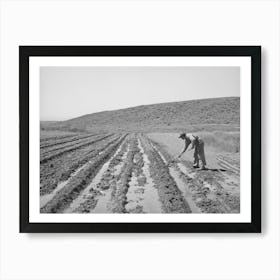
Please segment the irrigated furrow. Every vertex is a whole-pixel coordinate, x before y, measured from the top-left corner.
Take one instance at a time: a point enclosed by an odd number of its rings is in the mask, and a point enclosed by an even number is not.
[[[127,204],[126,202],[125,208],[128,213],[161,213],[162,209],[157,190],[151,177],[149,170],[150,162],[147,156],[144,151],[141,143],[139,139],[140,135],[138,135],[136,152],[134,156],[133,165],[132,176],[130,181],[128,190],[126,196]]]
[[[127,212],[125,206],[127,203],[127,193],[132,175],[133,168],[134,162],[133,164],[135,154],[136,154],[138,148],[137,145],[137,141],[135,135],[133,134],[129,140],[129,150],[124,164],[122,167],[116,183],[112,185],[111,201],[110,206],[110,212],[115,213],[125,213]]]
[[[73,200],[77,198],[80,194],[97,174],[102,167],[106,161],[108,161],[124,140],[126,136],[122,136],[120,140],[110,146],[95,158],[90,165],[83,169],[74,177],[59,191],[56,194],[51,201],[44,206],[41,210],[42,213],[57,213],[61,212],[68,207]]]
[[[167,213],[190,213],[191,211],[190,207],[187,202],[184,198],[175,181],[171,175],[168,167],[165,163],[161,156],[158,152],[151,144],[149,140],[145,137],[141,137],[141,142],[145,152],[149,158],[150,164],[150,173],[155,184],[158,190],[159,198],[162,204],[162,209]]]
[[[73,173],[82,166],[95,157],[100,153],[107,147],[117,141],[121,137],[119,136],[109,139],[105,139],[93,145],[88,146],[78,150],[73,151],[62,156],[40,165],[40,194],[43,195],[52,192],[56,188],[59,183],[64,181],[68,179],[71,175]]]
[[[144,152],[139,141],[135,137],[135,135],[131,135],[127,142],[123,144],[118,153],[113,158],[108,165],[103,167],[102,176],[97,175],[89,186],[77,200],[79,202],[79,206],[75,208],[71,207],[70,212],[79,213],[86,213],[90,212],[95,213],[160,213],[162,210],[158,195],[147,169],[148,160],[144,161]],[[78,205],[74,201],[73,205]]]
[[[138,148],[139,146],[141,156],[143,160],[143,164],[141,170],[141,175],[138,179],[139,186],[143,186],[143,189],[141,189],[140,194],[142,194],[142,198],[141,205],[143,205],[143,212],[146,213],[159,213],[163,212],[161,203],[159,198],[158,191],[152,178],[150,172],[150,162],[147,155],[144,151],[143,147],[140,140],[142,136],[143,135],[139,135],[138,144]]]
[[[54,151],[44,154],[40,159],[40,163],[42,164],[55,158],[61,156],[65,154],[82,148],[87,146],[92,145],[96,143],[112,136],[112,134],[108,135],[92,139],[88,141],[88,140],[79,144],[74,145],[73,143],[70,147],[68,146],[65,148],[59,148],[58,151]]]
[[[144,164],[143,158],[140,150],[138,141],[137,140],[137,145],[134,150],[133,166],[132,168],[131,177],[129,183],[129,187],[126,194],[126,203],[125,208],[126,212],[131,213],[143,213],[143,203],[142,205],[143,199],[144,189],[143,187],[146,182],[146,179],[143,174],[142,168]]]
[[[82,213],[87,213],[91,212],[96,213],[106,213],[110,210],[108,208],[110,201],[111,197],[112,187],[115,185],[120,174],[121,168],[126,157],[128,152],[128,142],[126,139],[116,152],[114,156],[104,165],[97,175],[83,192],[70,206],[65,212]]]
[[[223,182],[225,181],[225,176],[219,172],[212,171],[210,172],[206,170],[198,172],[192,168],[192,163],[184,161],[178,162],[174,162],[170,156],[158,143],[152,142],[155,148],[159,151],[169,164],[170,168],[174,172],[174,176],[177,176],[184,184],[182,191],[186,199],[189,203],[192,208],[196,208],[205,213],[238,213],[240,210],[240,205],[239,192],[235,195],[226,191],[223,186]],[[188,200],[189,197],[192,200]]]

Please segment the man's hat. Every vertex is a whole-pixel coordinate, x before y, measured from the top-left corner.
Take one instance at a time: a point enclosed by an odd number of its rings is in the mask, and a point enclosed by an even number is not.
[[[179,137],[180,138],[182,138],[186,136],[186,133],[182,132]]]

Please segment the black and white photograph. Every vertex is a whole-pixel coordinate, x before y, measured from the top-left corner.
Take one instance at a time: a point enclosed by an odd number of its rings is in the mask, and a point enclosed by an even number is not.
[[[22,47],[21,51],[21,96],[29,95],[28,104],[25,98],[21,98],[21,130],[22,138],[21,145],[22,159],[30,163],[22,166],[21,203],[22,223],[40,224],[43,230],[50,231],[50,225],[58,231],[72,225],[76,231],[129,231],[133,232],[158,231],[236,231],[257,230],[259,202],[259,182],[255,173],[259,165],[253,165],[251,160],[255,158],[254,163],[259,164],[259,126],[251,126],[251,114],[255,114],[254,119],[259,118],[259,98],[258,69],[260,47],[88,47]],[[25,177],[27,167],[31,176]]]
[[[124,214],[151,213],[240,213],[240,67],[74,67],[40,67],[40,213],[120,213]]]

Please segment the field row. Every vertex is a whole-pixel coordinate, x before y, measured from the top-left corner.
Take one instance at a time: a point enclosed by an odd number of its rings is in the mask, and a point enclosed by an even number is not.
[[[118,140],[122,136],[118,135],[114,135],[112,136],[103,138],[98,141],[94,140],[94,144],[89,144],[69,149],[66,153],[65,151],[56,156],[51,158],[49,161],[41,162],[40,167],[40,191],[41,195],[49,193],[56,187],[58,183],[63,182],[69,178],[71,174],[84,165],[88,163],[91,159],[95,157],[103,150],[109,145],[113,143]]]
[[[40,163],[44,163],[62,155],[81,148],[95,144],[96,143],[113,135],[111,134],[107,134],[109,135],[94,136],[90,137],[90,138],[78,140],[73,143],[67,144],[57,145],[58,147],[53,148],[49,151],[44,152],[44,148],[40,153]]]
[[[40,150],[45,152],[47,149],[45,148],[48,148],[62,144],[66,143],[70,143],[74,141],[83,139],[88,138],[92,136],[94,136],[94,134],[87,134],[83,135],[65,136],[67,137],[63,136],[57,139],[53,140],[53,139],[46,141],[41,142],[40,145]]]
[[[114,135],[90,145],[68,153],[69,157],[63,156],[53,160],[57,167],[63,162],[63,167],[50,170],[49,165],[42,169],[41,192],[41,213],[202,213],[232,213],[240,211],[239,194],[234,195],[225,188],[225,184],[230,183],[233,189],[238,185],[238,181],[219,171],[210,173],[205,171],[198,172],[191,167],[190,163],[185,161],[179,162],[174,162],[171,157],[159,143],[153,141],[143,134],[131,134],[127,135]]]
[[[214,213],[239,213],[240,211],[239,176],[233,175],[232,170],[214,169],[206,171],[196,170],[192,167],[192,163],[187,161],[182,160],[179,162],[173,161],[169,154],[157,143],[153,145],[159,150],[161,155],[169,166],[170,173],[177,179],[177,185],[182,187],[180,189],[189,202],[189,204],[193,206],[193,212]]]
[[[96,155],[90,162],[73,177],[68,181],[63,188],[56,192],[51,201],[50,201],[45,205],[41,208],[41,212],[50,212],[50,213],[63,211],[76,197],[80,195],[81,192],[97,174],[103,165],[111,156],[118,148],[123,141],[126,136],[122,136],[122,137],[118,139],[108,146],[101,152]]]

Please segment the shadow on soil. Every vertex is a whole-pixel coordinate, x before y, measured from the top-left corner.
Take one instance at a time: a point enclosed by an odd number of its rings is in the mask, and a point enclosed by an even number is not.
[[[223,169],[211,168],[207,168],[203,169],[197,169],[197,171],[213,171],[218,172],[219,171],[224,172],[227,170]]]

